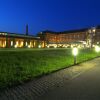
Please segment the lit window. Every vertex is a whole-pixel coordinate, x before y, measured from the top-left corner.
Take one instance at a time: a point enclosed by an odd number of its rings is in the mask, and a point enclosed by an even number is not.
[[[11,46],[13,46],[13,41],[11,41]]]
[[[16,45],[18,45],[18,41],[17,40]]]
[[[23,40],[21,43],[21,46],[23,46]]]
[[[5,44],[6,46],[6,42],[5,40]]]
[[[26,47],[28,45],[26,41]]]

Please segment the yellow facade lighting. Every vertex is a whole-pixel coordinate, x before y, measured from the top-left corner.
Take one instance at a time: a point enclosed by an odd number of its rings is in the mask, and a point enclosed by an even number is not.
[[[16,45],[18,45],[18,41],[16,41]]]

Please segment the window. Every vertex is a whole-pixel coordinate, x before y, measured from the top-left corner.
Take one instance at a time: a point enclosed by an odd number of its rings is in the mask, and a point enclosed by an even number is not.
[[[11,41],[11,46],[13,46],[13,41]]]

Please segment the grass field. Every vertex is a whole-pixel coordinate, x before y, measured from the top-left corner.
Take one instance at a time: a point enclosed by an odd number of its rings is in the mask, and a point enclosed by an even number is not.
[[[31,79],[37,76],[44,75],[63,68],[68,67],[72,65],[73,65],[73,56],[71,52],[71,49],[0,49],[0,88],[2,88],[10,86],[17,84],[22,83],[27,80]],[[94,50],[86,49],[88,50],[82,49],[80,49],[79,52],[79,54],[77,58],[77,63],[78,63],[91,59],[100,55],[100,53],[95,53],[95,51]]]

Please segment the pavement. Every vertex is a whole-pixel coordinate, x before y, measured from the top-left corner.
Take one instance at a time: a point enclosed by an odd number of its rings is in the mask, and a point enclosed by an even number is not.
[[[0,91],[0,100],[100,100],[100,95],[99,97],[100,91],[100,58],[95,58],[95,59],[73,66],[69,68],[66,68],[48,75],[44,76],[40,78],[34,79],[31,81],[15,87],[8,89],[10,88],[5,89],[4,91]]]

